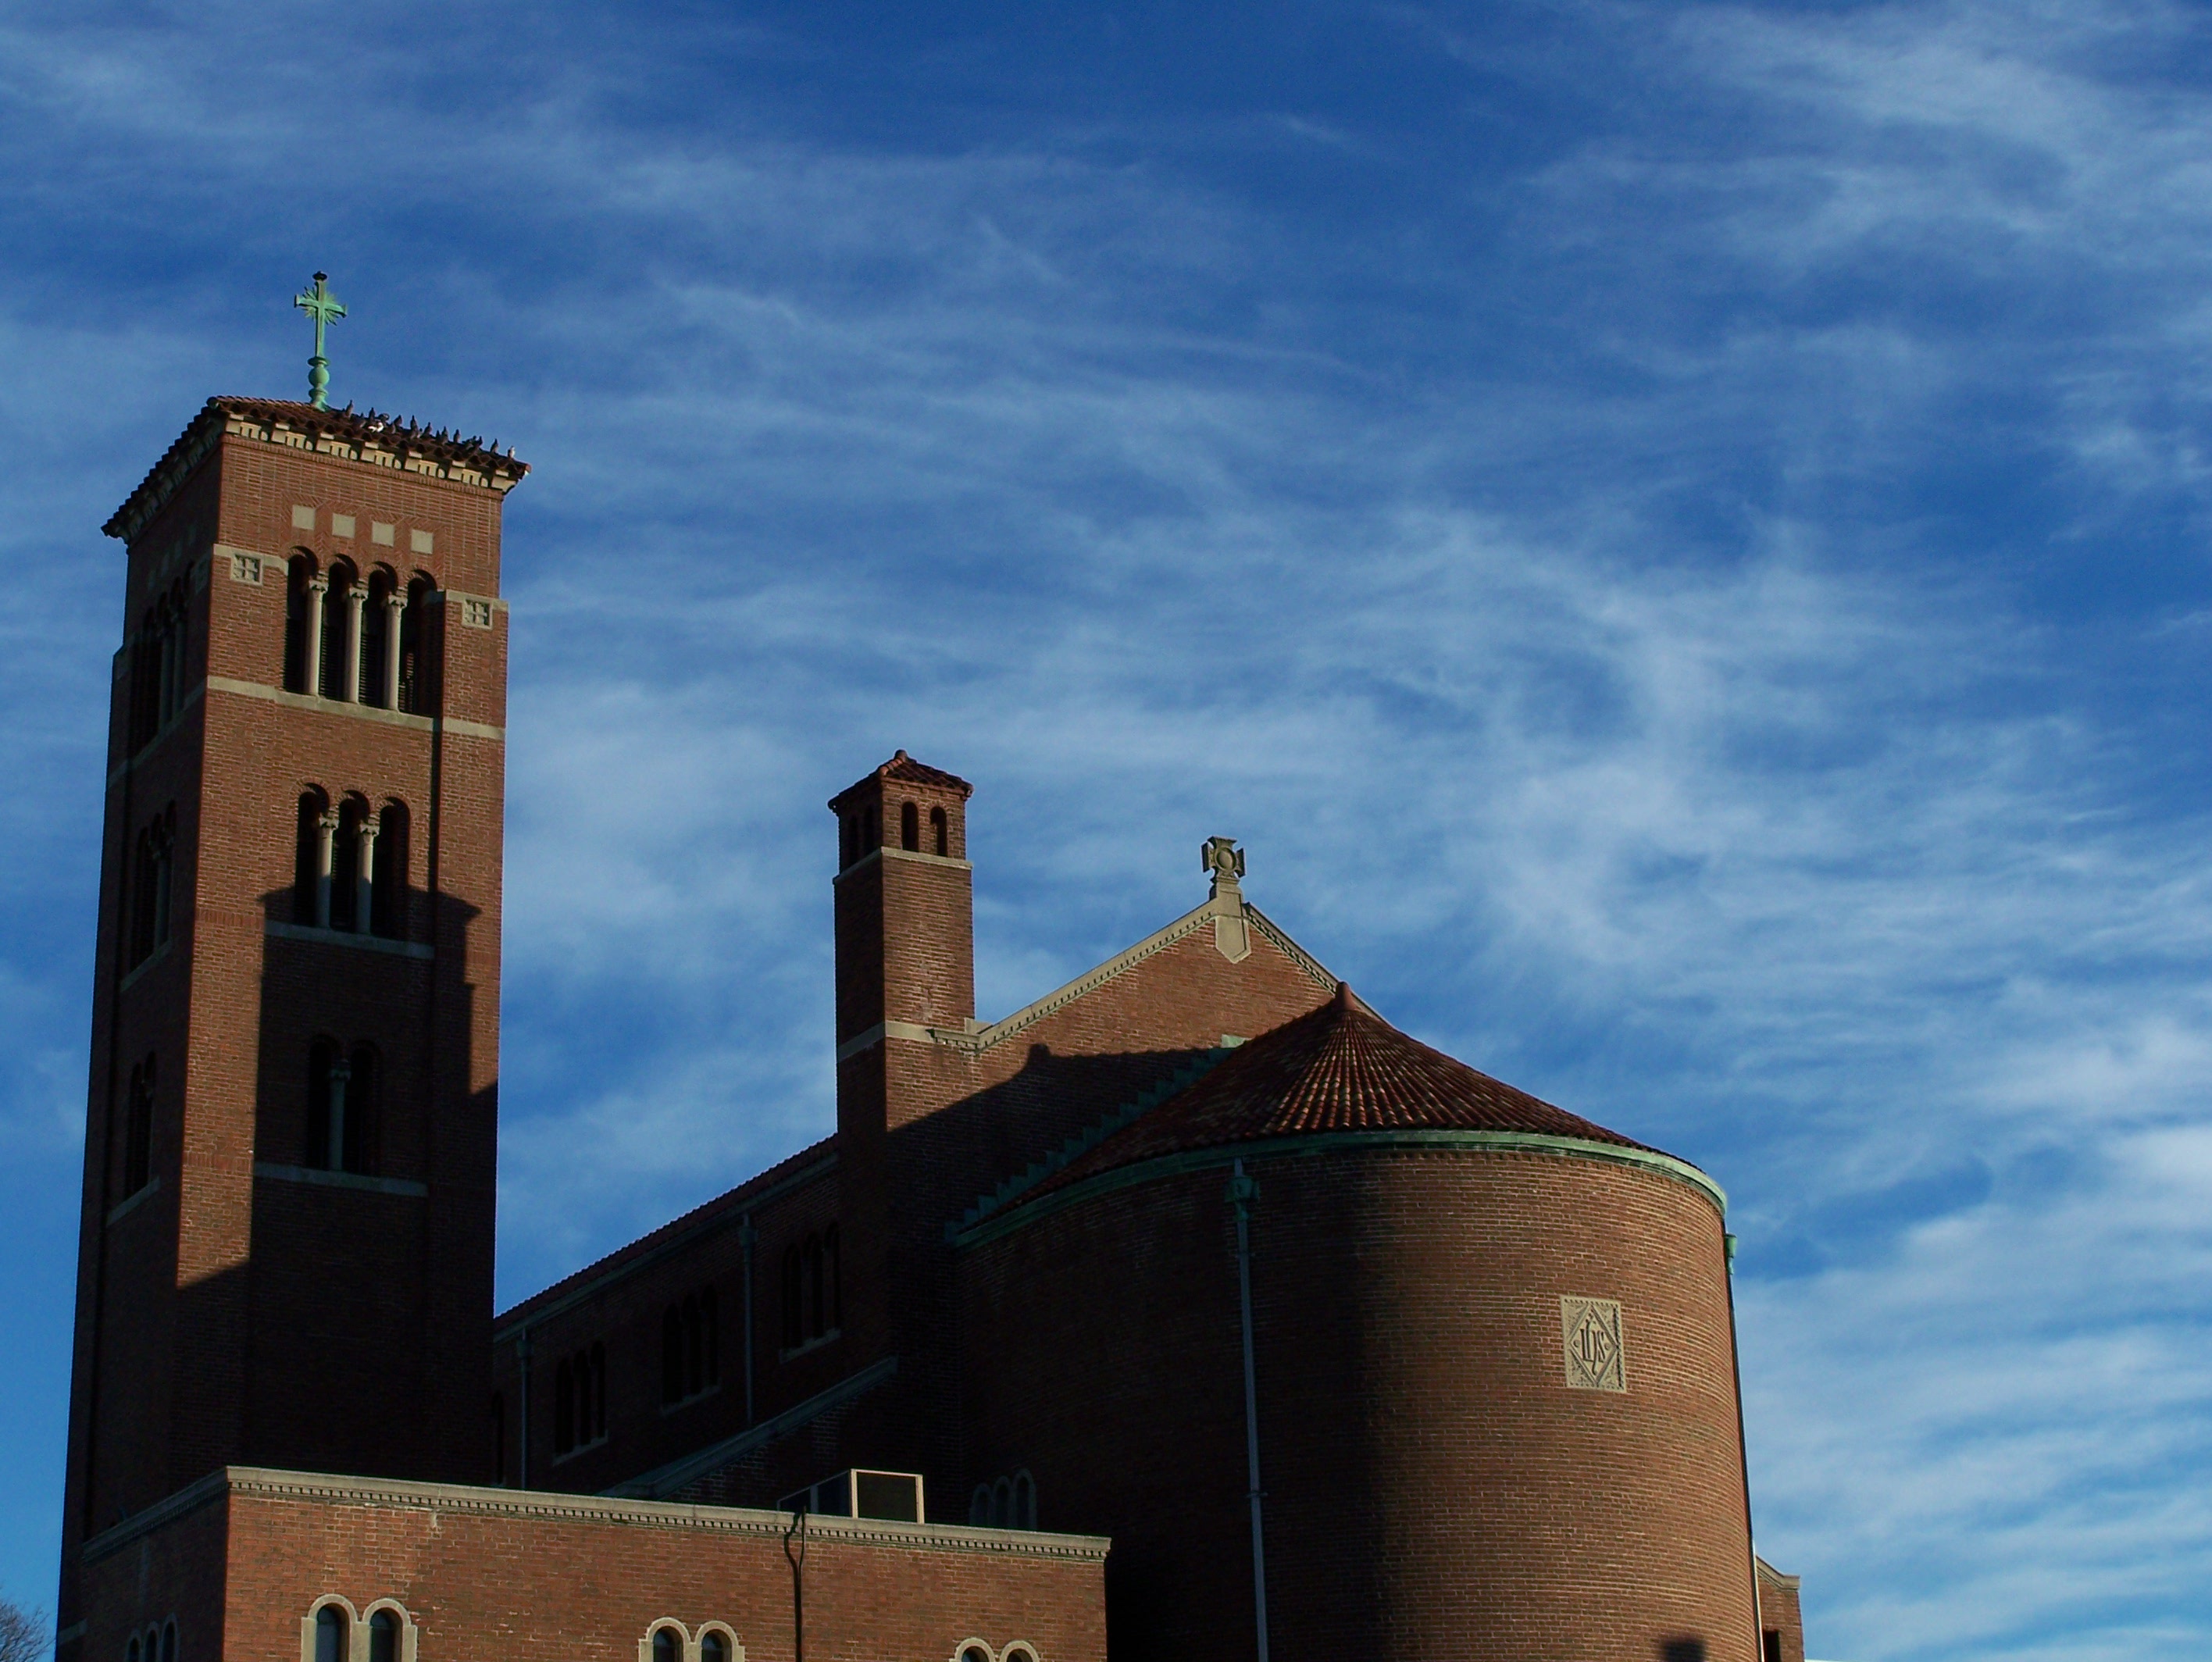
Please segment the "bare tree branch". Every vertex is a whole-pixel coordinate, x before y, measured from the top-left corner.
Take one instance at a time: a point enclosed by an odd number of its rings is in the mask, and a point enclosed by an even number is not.
[[[40,1662],[49,1652],[50,1628],[44,1613],[19,1604],[0,1595],[0,1662]]]

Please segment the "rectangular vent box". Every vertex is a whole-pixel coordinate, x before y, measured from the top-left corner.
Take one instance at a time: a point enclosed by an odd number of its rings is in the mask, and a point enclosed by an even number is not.
[[[801,1512],[826,1516],[854,1517],[918,1523],[924,1521],[923,1478],[920,1474],[851,1469],[782,1497],[777,1509],[787,1513]]]

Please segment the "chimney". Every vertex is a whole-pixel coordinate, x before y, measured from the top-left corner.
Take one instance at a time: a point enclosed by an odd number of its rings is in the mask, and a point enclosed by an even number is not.
[[[963,1028],[974,1016],[971,870],[965,858],[964,810],[973,786],[957,776],[914,761],[903,750],[830,801],[838,821],[839,871],[836,880],[836,1036],[841,1058],[872,1039],[921,1036],[900,1028]]]

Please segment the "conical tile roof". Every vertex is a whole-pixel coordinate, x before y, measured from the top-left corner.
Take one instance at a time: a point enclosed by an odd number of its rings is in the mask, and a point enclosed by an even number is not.
[[[1407,1035],[1370,1010],[1340,982],[1334,999],[1241,1046],[1200,1079],[1027,1191],[1016,1204],[1109,1170],[1176,1153],[1290,1136],[1407,1130],[1504,1131],[1558,1137],[1642,1151],[1645,1146],[1490,1077]]]

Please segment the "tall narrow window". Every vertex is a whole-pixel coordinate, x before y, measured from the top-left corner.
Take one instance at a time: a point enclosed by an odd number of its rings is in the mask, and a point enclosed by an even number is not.
[[[1012,1512],[1008,1526],[1032,1531],[1036,1528],[1035,1486],[1030,1475],[1024,1471],[1016,1474],[1012,1481]]]
[[[404,804],[388,802],[379,815],[379,830],[374,843],[374,869],[372,885],[371,930],[375,935],[393,940],[408,937],[407,890],[409,812]]]
[[[328,806],[328,799],[319,789],[311,788],[299,796],[292,920],[295,925],[313,926],[319,922],[319,897],[323,875],[322,865],[323,818]]]
[[[126,1646],[125,1655],[126,1662],[142,1662],[142,1653],[141,1640],[137,1635],[134,1634],[130,1636]]]
[[[795,1241],[785,1252],[782,1275],[782,1301],[783,1348],[787,1350],[797,1349],[805,1339],[802,1307],[803,1286],[801,1246]]]
[[[341,564],[332,567],[322,600],[319,670],[317,688],[325,698],[340,700],[349,693],[346,677],[349,655],[349,614],[351,610],[351,591],[356,582],[349,567]]]
[[[909,801],[903,804],[901,810],[901,847],[907,852],[920,852],[921,846],[919,811],[916,804]]]
[[[677,1404],[684,1397],[684,1335],[682,1316],[678,1305],[672,1303],[665,1308],[662,1327],[662,1399],[665,1405]]]
[[[350,931],[359,927],[358,907],[360,833],[366,806],[357,798],[349,798],[340,804],[337,828],[331,853],[329,927]]]
[[[506,1485],[506,1419],[503,1392],[495,1392],[490,1399],[492,1467],[495,1485]]]
[[[310,661],[310,610],[319,600],[310,590],[310,580],[315,573],[313,561],[304,554],[296,554],[289,560],[285,645],[282,676],[283,688],[296,694],[313,691],[313,674]]]
[[[374,1047],[361,1043],[352,1051],[344,1083],[343,1132],[336,1168],[352,1173],[367,1173],[372,1168],[379,1106],[380,1059]]]
[[[949,857],[949,824],[945,810],[942,806],[932,808],[930,814],[932,831],[933,852],[940,857]]]
[[[574,1448],[573,1421],[576,1394],[572,1362],[564,1357],[558,1362],[556,1372],[555,1405],[555,1452],[556,1455],[566,1454]]]
[[[144,1063],[132,1069],[126,1101],[124,1189],[125,1196],[137,1193],[151,1179],[151,1135],[155,1065],[154,1057],[149,1056]]]
[[[824,1265],[822,1239],[817,1235],[809,1235],[805,1246],[806,1316],[806,1334],[809,1338],[817,1338],[826,1331]]]
[[[342,1607],[326,1604],[316,1613],[315,1662],[348,1662],[349,1624]]]
[[[348,1077],[341,1048],[335,1040],[325,1038],[315,1040],[310,1051],[305,1143],[307,1166],[319,1169],[341,1169],[347,1132],[344,1125]]]
[[[604,1342],[594,1342],[589,1350],[589,1362],[592,1381],[590,1436],[592,1441],[603,1440],[607,1435],[607,1419],[605,1349]]]
[[[839,1231],[836,1225],[832,1224],[824,1232],[823,1246],[825,1287],[824,1331],[842,1328],[842,1278]]]
[[[155,910],[157,895],[158,875],[151,827],[141,829],[134,844],[131,864],[131,890],[127,961],[135,967],[152,954],[155,937]]]
[[[654,1631],[652,1643],[653,1662],[683,1662],[684,1647],[682,1635],[673,1629],[664,1627]]]
[[[177,1662],[178,1652],[178,1629],[176,1622],[173,1619],[165,1623],[161,1633],[161,1662]]]
[[[714,1288],[709,1286],[702,1289],[698,1295],[702,1336],[702,1362],[701,1390],[719,1385],[719,1343],[717,1298]]]
[[[700,1662],[729,1662],[730,1653],[728,1641],[720,1631],[710,1630],[702,1634],[700,1641]]]
[[[174,892],[174,855],[176,839],[176,810],[173,804],[154,827],[154,888],[152,944],[155,949],[167,943],[170,937]]]
[[[361,616],[361,640],[356,671],[356,698],[364,706],[384,707],[386,703],[384,683],[392,620],[386,601],[396,585],[389,571],[376,570],[368,578],[366,597]]]
[[[393,1612],[387,1609],[380,1609],[372,1614],[369,1623],[368,1662],[399,1662],[399,1623]]]
[[[408,585],[405,607],[401,616],[398,675],[399,708],[410,713],[427,713],[429,701],[428,644],[428,613],[430,597],[436,591],[434,581],[426,575],[418,573]]]

